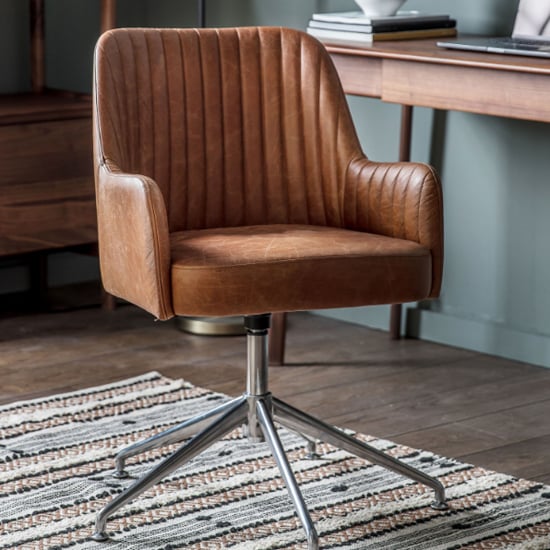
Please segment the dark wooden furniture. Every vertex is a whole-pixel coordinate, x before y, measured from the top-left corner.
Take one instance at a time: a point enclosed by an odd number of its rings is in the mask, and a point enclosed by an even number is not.
[[[12,95],[0,95],[0,257],[42,252],[83,245],[95,245],[97,239],[92,157],[91,96],[47,89],[44,80],[44,0],[30,0],[31,54],[31,92]],[[101,0],[101,31],[114,25],[115,0]]]
[[[51,93],[0,96],[0,256],[12,255],[97,242],[91,156],[91,107],[89,98]],[[70,150],[72,162],[67,163],[67,154]]]
[[[526,57],[447,50],[437,46],[435,39],[376,42],[373,46],[359,49],[326,45],[338,71],[347,94],[371,97],[402,105],[402,119],[399,160],[409,160],[413,105],[445,110],[453,110],[537,121],[550,122],[550,64],[548,60]],[[401,321],[401,306],[396,305],[392,307],[390,331],[393,338],[399,338]]]

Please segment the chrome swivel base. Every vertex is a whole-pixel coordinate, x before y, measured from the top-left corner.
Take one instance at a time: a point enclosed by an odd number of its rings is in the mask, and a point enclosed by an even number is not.
[[[248,349],[247,372],[247,390],[243,395],[210,411],[194,417],[160,434],[133,445],[119,452],[115,460],[115,477],[126,477],[125,463],[128,458],[151,449],[193,437],[162,462],[116,497],[98,513],[92,538],[97,541],[105,541],[109,538],[105,530],[107,520],[113,513],[236,428],[240,425],[244,425],[249,438],[254,441],[267,441],[287,488],[297,514],[305,531],[309,550],[318,550],[318,536],[276,430],[275,422],[306,437],[309,455],[315,457],[315,441],[321,440],[426,485],[435,491],[435,499],[431,507],[440,510],[447,509],[444,487],[438,480],[400,461],[328,424],[316,419],[272,396],[267,389],[268,337],[270,314],[245,317]]]

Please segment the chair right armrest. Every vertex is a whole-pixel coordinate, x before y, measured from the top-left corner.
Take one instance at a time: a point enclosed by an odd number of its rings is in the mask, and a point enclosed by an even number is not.
[[[163,197],[156,183],[143,175],[125,174],[102,163],[98,168],[96,191],[99,251],[102,281],[106,291],[143,308],[162,320],[168,319],[174,315],[171,302],[170,281],[170,252],[167,216]]]

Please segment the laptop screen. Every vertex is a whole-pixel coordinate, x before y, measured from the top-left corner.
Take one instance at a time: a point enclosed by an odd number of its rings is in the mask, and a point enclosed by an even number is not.
[[[513,37],[550,37],[550,1],[546,0],[520,0],[516,17],[513,33]]]

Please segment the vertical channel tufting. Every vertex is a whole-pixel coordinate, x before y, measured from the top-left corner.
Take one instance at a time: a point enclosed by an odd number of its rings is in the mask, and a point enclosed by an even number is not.
[[[349,214],[342,209],[350,158],[361,156],[344,95],[335,83],[336,73],[321,46],[309,36],[286,29],[262,28],[237,28],[233,29],[145,29],[135,33],[130,29],[117,35],[120,57],[115,72],[122,113],[113,113],[113,120],[119,119],[120,130],[115,135],[125,134],[129,140],[124,148],[132,158],[122,161],[124,170],[149,176],[159,185],[167,204],[170,231],[227,225],[232,226],[271,223],[298,223],[341,226]]]
[[[181,34],[182,40],[183,64],[185,87],[186,137],[186,147],[187,177],[185,182],[186,190],[186,202],[184,206],[185,218],[182,222],[182,228],[191,229],[204,227],[204,213],[207,207],[206,200],[205,178],[206,162],[204,112],[204,91],[201,54],[200,34],[194,30]]]
[[[242,128],[243,124],[242,101],[240,74],[239,38],[236,30],[225,33],[218,33],[219,52],[221,72],[220,76],[221,82],[222,123],[223,127],[223,143],[224,151],[223,158],[224,200],[224,224],[231,226],[244,225],[245,216],[243,170],[243,135]]]
[[[152,91],[151,104],[153,131],[152,135],[153,151],[152,167],[154,180],[160,185],[167,204],[171,204],[170,173],[170,145],[171,141],[170,128],[170,103],[166,60],[163,33],[151,34],[146,36],[147,49],[150,66],[149,71],[149,76]]]
[[[398,220],[396,215],[394,219],[395,226],[405,238],[410,238],[411,228],[411,219],[415,219],[416,215],[411,217],[411,213],[416,211],[415,193],[409,193],[409,184],[414,176],[413,172],[405,172],[401,169],[398,169],[398,174],[403,174],[399,180],[400,184],[395,186],[395,193],[392,198],[395,204],[394,209],[397,209],[400,215]],[[397,177],[394,171],[391,175],[392,179]],[[413,233],[416,231],[414,228]]]
[[[411,236],[409,238],[415,240],[420,240],[420,229],[421,229],[419,221],[420,217],[420,209],[422,205],[422,192],[421,192],[420,196],[413,201],[416,203],[414,209],[415,215],[414,219],[416,228],[411,228],[406,234]],[[417,176],[413,170],[409,175],[407,182],[408,183],[412,177]],[[424,184],[422,187],[422,191],[425,189]]]
[[[128,82],[136,91],[137,80],[137,61],[133,43],[129,33],[122,33],[117,41],[120,65],[117,69],[120,69],[123,80],[119,80],[119,74],[113,76],[116,82],[116,86],[120,91],[121,103],[127,106],[127,109],[120,109],[119,112],[111,114],[119,121],[120,127],[115,130],[114,134],[126,135],[127,143],[124,153],[127,157],[120,160],[126,160],[127,164],[122,164],[135,172],[138,169],[140,157],[139,153],[140,133],[140,124],[131,125],[131,121],[137,121],[139,114],[139,106],[137,92],[127,93]],[[106,143],[104,148],[109,152],[114,151]],[[125,117],[121,114],[125,110]]]
[[[209,115],[206,104],[207,92],[207,73],[208,67],[205,63],[204,54],[205,47],[204,42],[206,42],[204,35],[199,35],[197,31],[198,56],[197,61],[199,78],[201,82],[201,94],[196,98],[199,105],[200,118],[197,125],[201,126],[200,133],[202,137],[201,150],[201,155],[203,162],[201,168],[201,177],[189,182],[192,190],[191,199],[196,196],[201,196],[201,202],[197,211],[199,216],[198,227],[210,227],[207,223],[208,216],[210,193],[208,177],[209,168],[212,164],[213,160],[208,157],[208,144],[209,140],[208,129],[208,125]]]
[[[376,227],[380,225],[380,198],[382,185],[378,186],[371,185],[369,188],[369,192],[368,205],[377,205],[369,208],[369,212],[371,216],[372,227]],[[373,177],[377,177],[377,174],[381,169],[377,167],[373,176]],[[380,178],[383,182],[384,175]]]
[[[319,104],[320,113],[333,113],[324,122],[323,132],[319,131],[321,143],[322,177],[321,183],[324,200],[324,214],[327,225],[341,226],[338,207],[338,190],[336,184],[341,176],[339,172],[338,158],[336,154],[339,135],[340,113],[339,104],[334,109],[333,100],[330,93],[331,88],[328,81],[329,74],[323,58],[319,60],[320,71]]]
[[[168,150],[167,155],[170,162],[167,172],[169,187],[169,194],[170,200],[166,202],[170,206],[169,217],[169,227],[173,230],[181,229],[184,216],[186,200],[187,176],[186,148],[187,144],[186,133],[185,86],[183,65],[184,61],[179,36],[171,32],[162,32],[162,39],[165,58],[165,64],[167,95],[167,122],[169,126],[169,139],[166,145]],[[180,69],[175,71],[174,67]]]
[[[383,169],[379,169],[379,172],[382,172],[381,179],[381,185],[377,186],[376,191],[377,189],[376,202],[373,210],[375,213],[374,219],[376,220],[376,227],[380,227],[383,230],[386,226],[386,216],[384,210],[384,197],[387,191],[386,192],[387,183],[389,179],[390,175],[388,172],[387,168]]]
[[[244,120],[245,103],[244,96],[244,92],[242,84],[243,64],[241,44],[240,34],[236,30],[237,58],[236,70],[238,77],[238,83],[235,85],[238,90],[238,95],[239,99],[238,106],[240,117],[240,143],[239,141],[242,166],[240,186],[238,186],[241,193],[241,202],[243,210],[243,223],[247,224],[247,218],[246,214],[247,208],[246,183],[247,172],[246,168],[245,141]]]
[[[172,135],[172,121],[176,114],[172,112],[173,102],[171,96],[171,88],[169,80],[170,71],[167,70],[170,65],[170,53],[167,49],[166,37],[161,33],[160,38],[162,54],[163,77],[163,85],[165,88],[165,109],[163,109],[164,115],[163,121],[166,129],[166,138],[168,142],[165,153],[166,161],[166,165],[164,169],[164,174],[167,184],[166,204],[172,203],[172,184],[174,176],[173,167],[174,163],[172,145],[175,141]]]
[[[398,204],[396,200],[396,195],[403,195],[406,191],[406,185],[404,189],[397,186],[390,186],[387,192],[389,194],[388,201],[388,216],[389,224],[393,227],[397,227],[399,232],[402,233],[404,230],[404,225],[400,215],[401,213],[400,209],[398,209]],[[402,172],[400,168],[399,173]]]
[[[109,152],[106,156],[106,161],[111,162],[115,158],[121,158],[128,159],[128,151],[124,146],[127,142],[120,130],[123,127],[124,121],[128,120],[128,114],[129,102],[123,101],[124,95],[123,89],[119,84],[120,80],[125,81],[127,77],[124,73],[128,67],[121,62],[121,53],[119,44],[115,42],[116,54],[104,61],[106,68],[105,72],[109,81],[114,83],[113,85],[114,91],[112,95],[113,101],[109,103],[108,115],[104,124],[108,127],[107,131],[103,131],[102,140],[107,146]]]
[[[304,141],[304,156],[306,180],[306,191],[308,212],[310,223],[317,225],[323,225],[322,215],[320,213],[323,199],[318,196],[318,190],[322,176],[320,167],[319,148],[319,134],[318,130],[319,118],[319,84],[318,80],[319,72],[319,67],[311,57],[311,43],[303,38],[302,39],[301,56],[301,70]]]
[[[216,31],[215,35],[217,48],[216,49],[216,55],[218,62],[218,91],[219,113],[220,130],[219,134],[220,148],[220,158],[218,171],[219,185],[220,187],[218,200],[220,205],[220,219],[223,226],[227,225],[227,213],[228,207],[226,199],[227,180],[226,179],[226,164],[227,152],[226,148],[227,142],[225,136],[225,113],[226,109],[224,93],[224,77],[223,62],[221,54],[222,48],[220,34]]]
[[[334,116],[327,117],[327,121],[323,120],[323,132],[321,132],[321,119],[323,113],[330,112],[333,106],[330,101],[326,104],[324,100],[324,93],[326,89],[323,80],[323,64],[316,50],[314,64],[317,68],[317,78],[316,85],[318,97],[316,103],[316,116],[317,122],[316,126],[317,152],[317,156],[320,168],[320,176],[317,183],[318,188],[315,193],[321,200],[319,207],[320,220],[322,225],[328,225],[327,199],[331,199],[328,194],[327,184],[330,183],[328,176],[330,173],[330,168],[327,163],[333,164],[334,160],[327,150],[328,141],[332,140],[332,132],[335,130],[333,126]],[[324,109],[328,106],[328,111]]]
[[[204,140],[206,169],[204,175],[205,197],[204,226],[209,227],[223,225],[224,221],[223,159],[224,155],[222,89],[221,72],[219,52],[219,38],[216,30],[200,35],[200,50],[201,70],[203,81],[203,96]]]
[[[395,204],[395,208],[400,215],[399,224],[401,230],[403,235],[408,239],[411,232],[409,227],[407,227],[408,216],[406,214],[406,208],[401,207],[403,204],[407,205],[407,197],[412,196],[412,195],[409,191],[412,187],[410,184],[414,173],[409,173],[403,185],[399,190],[401,196],[396,198],[394,197]],[[400,206],[397,201],[400,201]]]
[[[260,43],[257,29],[240,29],[239,36],[242,100],[243,126],[243,150],[245,171],[244,176],[244,199],[247,224],[253,224],[264,223],[267,214],[264,209],[266,206],[263,190],[265,184],[264,179],[264,165],[261,153],[264,149],[263,140],[263,130],[260,124],[261,110],[261,101],[260,62],[259,51]]]
[[[266,221],[269,221],[270,204],[269,201],[269,188],[270,180],[266,162],[267,146],[266,117],[270,115],[267,112],[265,98],[267,68],[264,68],[264,51],[266,47],[259,29],[255,30],[258,47],[255,53],[257,60],[258,77],[257,77],[259,92],[259,109],[258,113],[254,115],[260,130],[260,145],[258,148],[258,154],[261,160],[262,185],[261,196],[262,211],[266,216]]]
[[[280,166],[279,175],[280,197],[280,209],[286,223],[290,223],[290,206],[288,168],[287,150],[285,148],[285,144],[288,140],[284,136],[292,137],[287,131],[286,120],[287,113],[286,102],[287,87],[285,85],[285,61],[283,53],[284,49],[283,36],[281,32],[277,38],[278,44],[277,46],[280,59],[277,76],[277,90],[280,100],[280,114],[278,122],[278,128],[280,143]]]
[[[303,116],[304,108],[302,98],[302,41],[300,36],[294,34],[282,33],[282,60],[281,69],[284,87],[283,105],[284,127],[285,134],[283,146],[284,147],[285,165],[287,172],[284,176],[287,185],[288,219],[289,223],[309,223],[309,210],[307,202],[306,183],[307,174],[305,162],[304,137],[305,133]]]
[[[282,69],[281,48],[280,36],[272,33],[259,32],[260,52],[261,109],[261,121],[263,136],[263,148],[262,152],[264,168],[266,189],[264,196],[268,223],[274,223],[278,220],[284,220],[288,219],[286,211],[283,191],[281,182],[284,169],[282,154],[282,148],[283,138],[281,132],[281,119],[283,115],[281,107],[281,81],[280,77]]]
[[[137,35],[133,34],[129,36],[133,44],[134,50],[140,54],[139,62],[135,63],[135,88],[137,91],[137,113],[136,113],[139,129],[139,141],[138,150],[140,158],[139,163],[143,171],[150,176],[154,177],[154,158],[155,152],[153,144],[154,136],[154,115],[152,107],[152,87],[150,69],[151,63],[147,46],[147,39],[145,35]]]

